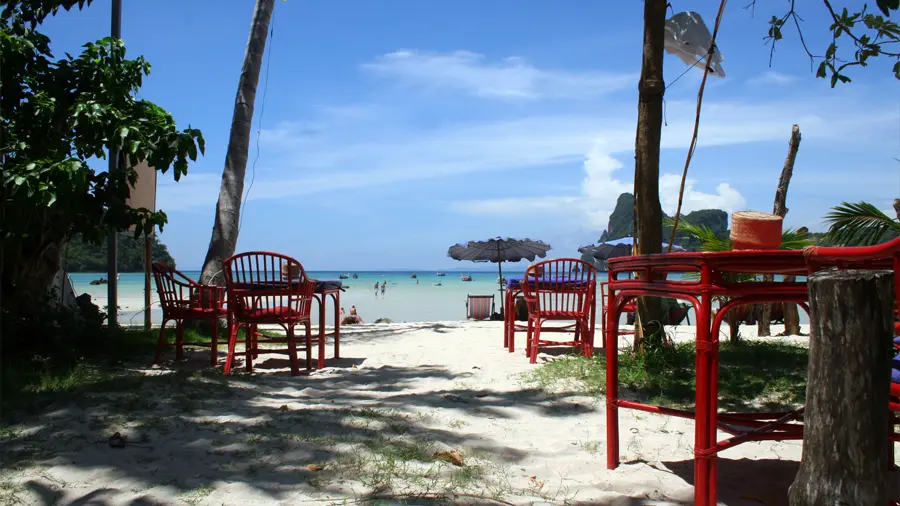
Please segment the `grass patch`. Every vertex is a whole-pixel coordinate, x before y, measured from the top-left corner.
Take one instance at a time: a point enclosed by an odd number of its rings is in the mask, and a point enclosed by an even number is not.
[[[737,344],[721,343],[719,358],[719,385],[720,407],[727,409],[737,409],[751,406],[768,408],[783,408],[804,403],[808,361],[808,348],[781,342],[744,342]],[[630,350],[620,353],[619,364],[620,388],[624,396],[666,405],[689,406],[695,402],[695,373],[696,355],[694,343],[679,343],[673,346],[664,348],[652,357],[641,358]],[[566,389],[594,396],[605,394],[605,359],[602,355],[588,358],[569,354],[524,375],[523,380],[545,389]]]
[[[115,331],[103,329],[89,347],[64,353],[49,353],[45,355],[19,356],[4,355],[0,371],[0,409],[3,413],[2,420],[8,422],[11,413],[24,408],[33,408],[45,401],[51,401],[65,395],[89,392],[123,392],[138,388],[145,376],[124,366],[129,362],[136,362],[148,367],[157,346],[158,330],[140,330],[126,329]],[[184,340],[186,344],[209,341],[209,336],[193,329],[184,329]],[[175,331],[167,329],[166,336],[170,344],[175,342]]]

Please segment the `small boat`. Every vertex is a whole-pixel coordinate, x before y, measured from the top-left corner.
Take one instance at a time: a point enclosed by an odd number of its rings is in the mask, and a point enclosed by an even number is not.
[[[416,275],[415,273],[411,275],[410,278],[416,279],[417,277],[417,273]]]
[[[507,281],[505,277],[498,277],[497,279],[498,283],[506,283],[506,281]]]
[[[437,271],[436,276],[442,277],[446,275],[444,272],[438,272]]]
[[[461,275],[460,279],[462,280],[460,281],[466,281],[471,282],[472,280],[472,276],[470,275]]]
[[[358,274],[354,273],[353,275],[352,273],[352,278],[354,279],[358,279]]]
[[[435,283],[434,282],[433,286],[442,286],[442,283],[439,281]]]
[[[341,279],[346,279],[350,278],[350,275],[348,274],[340,274],[339,277]]]
[[[90,281],[89,285],[97,285],[108,284],[108,280],[106,278],[102,277],[98,279]]]

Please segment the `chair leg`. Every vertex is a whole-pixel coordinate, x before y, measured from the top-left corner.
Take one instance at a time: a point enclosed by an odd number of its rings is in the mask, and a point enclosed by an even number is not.
[[[531,352],[532,336],[534,331],[533,320],[529,317],[527,324],[526,340],[525,351],[526,356],[530,356]]]
[[[253,358],[257,355],[256,350],[255,329],[255,325],[250,324],[245,327],[246,336],[245,341],[245,348],[246,364],[248,373],[253,373]]]
[[[210,364],[213,368],[217,364],[218,352],[218,320],[212,320],[211,341],[210,345],[211,351]]]
[[[299,376],[299,370],[297,352],[295,337],[295,329],[294,325],[288,325],[286,329],[286,333],[289,355],[289,359],[292,376]]]
[[[176,360],[183,360],[184,356],[183,351],[183,320],[176,320]]]
[[[540,338],[541,325],[541,321],[539,319],[534,326],[533,336],[531,341],[530,350],[529,362],[532,364],[536,363],[537,355],[538,355]]]
[[[161,325],[158,339],[157,348],[153,364],[158,364],[160,360],[161,356],[166,345],[165,338],[165,328],[168,320],[163,320]]]
[[[582,321],[584,322],[579,322],[579,325],[582,329],[582,339],[580,343],[581,350],[584,357],[592,357],[592,341],[591,332],[587,321]]]
[[[311,322],[307,321],[305,324],[305,332],[306,354],[306,367],[307,371],[310,371],[312,367],[312,343]],[[320,356],[324,361],[324,336],[320,342]]]
[[[226,375],[230,374],[236,351],[236,344],[239,324],[233,322],[229,327],[229,335],[228,348],[226,360],[223,373]]]

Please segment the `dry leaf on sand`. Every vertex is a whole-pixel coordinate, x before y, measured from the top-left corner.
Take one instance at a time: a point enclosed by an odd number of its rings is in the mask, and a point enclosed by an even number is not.
[[[453,451],[437,452],[433,455],[435,459],[447,462],[457,466],[464,466],[462,455],[458,450],[451,450]]]
[[[318,471],[324,470],[325,466],[320,465],[311,463],[306,466],[307,470],[315,472]]]

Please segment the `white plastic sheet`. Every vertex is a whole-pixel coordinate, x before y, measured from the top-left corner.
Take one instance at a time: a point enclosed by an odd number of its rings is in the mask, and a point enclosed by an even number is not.
[[[711,33],[698,13],[691,11],[685,11],[674,15],[666,21],[666,29],[664,46],[666,51],[677,56],[687,65],[693,65],[699,60],[703,59],[704,61],[696,64],[701,69],[705,67],[705,59],[712,41]],[[723,60],[722,53],[717,45],[712,56],[710,64],[710,74],[719,77],[726,77],[721,65]]]

